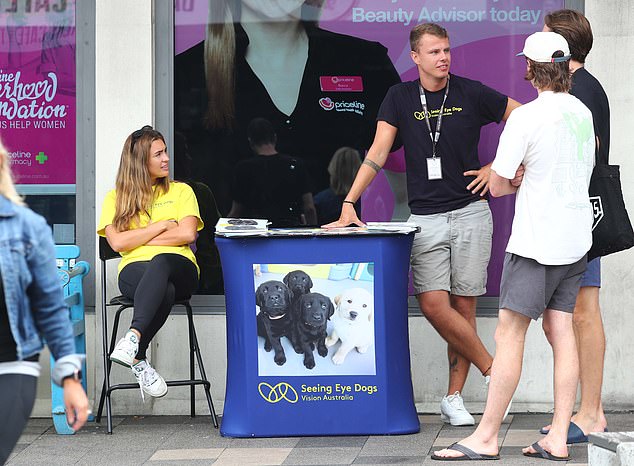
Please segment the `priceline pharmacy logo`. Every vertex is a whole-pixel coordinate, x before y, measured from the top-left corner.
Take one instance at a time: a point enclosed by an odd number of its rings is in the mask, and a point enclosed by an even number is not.
[[[10,121],[16,119],[45,119],[66,117],[67,109],[65,105],[51,104],[57,93],[58,81],[55,73],[49,72],[46,78],[38,81],[28,82],[22,82],[21,71],[13,73],[0,70],[0,117]]]
[[[14,152],[8,152],[9,161],[10,165],[28,166],[29,167],[34,163],[41,165],[45,164],[48,160],[48,156],[42,151],[33,156],[31,152],[25,151],[16,151]]]
[[[338,112],[353,112],[363,116],[366,104],[358,101],[334,101],[329,97],[319,98],[319,104],[324,110],[329,111],[334,110]]]

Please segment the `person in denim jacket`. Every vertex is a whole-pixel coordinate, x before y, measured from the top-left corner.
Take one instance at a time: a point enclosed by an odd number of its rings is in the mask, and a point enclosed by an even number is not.
[[[83,355],[76,354],[71,324],[57,272],[54,247],[51,231],[44,219],[27,208],[17,193],[12,181],[7,151],[0,141],[0,418],[9,422],[0,423],[0,464],[4,464],[14,447],[29,417],[35,401],[37,380],[40,370],[38,359],[43,346],[43,337],[56,361],[52,373],[53,381],[64,388],[64,399],[69,425],[77,430],[84,424],[89,413],[89,403],[80,381],[80,372]]]

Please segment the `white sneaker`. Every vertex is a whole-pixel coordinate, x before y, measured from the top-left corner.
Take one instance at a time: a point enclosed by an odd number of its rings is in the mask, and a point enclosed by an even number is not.
[[[111,362],[112,361],[130,368],[134,361],[134,359],[138,351],[138,337],[133,331],[128,331],[123,338],[119,341],[110,355]]]
[[[457,390],[453,395],[444,396],[441,402],[441,420],[446,423],[449,423],[453,426],[471,426],[475,424],[475,421],[473,417],[464,407],[463,399]]]
[[[143,392],[153,397],[161,397],[167,394],[168,389],[165,381],[148,362],[147,360],[142,360],[131,366],[131,369],[136,378],[141,390],[142,398],[144,400]]]

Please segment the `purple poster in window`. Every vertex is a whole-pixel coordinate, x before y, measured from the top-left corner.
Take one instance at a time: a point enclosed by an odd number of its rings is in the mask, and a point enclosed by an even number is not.
[[[564,0],[296,0],[262,2],[251,0],[175,0],[175,129],[188,138],[194,169],[200,181],[209,185],[224,212],[223,200],[231,195],[227,185],[232,175],[231,169],[241,155],[249,152],[245,127],[250,118],[264,117],[272,121],[277,133],[278,150],[302,157],[310,165],[315,193],[328,187],[328,163],[337,147],[350,146],[364,152],[371,143],[376,112],[389,86],[399,81],[410,81],[418,78],[417,69],[410,56],[409,32],[418,23],[437,22],[448,30],[451,44],[451,72],[481,82],[522,103],[534,99],[537,93],[524,79],[526,64],[524,59],[516,56],[528,35],[542,29],[545,14],[564,7]],[[408,213],[403,150],[391,153],[386,164],[362,197],[362,217],[364,221],[404,220]],[[489,270],[488,295],[497,296],[504,252],[510,232],[514,207],[514,197],[490,200],[494,218],[494,241]],[[482,129],[478,150],[482,165],[492,161],[503,125],[492,124]],[[298,48],[307,41],[301,60],[286,63],[282,52],[272,59],[266,51],[283,49],[275,41],[281,37],[294,37]],[[228,114],[236,117],[229,124],[222,120]],[[220,107],[228,111],[220,115],[213,113]],[[289,56],[298,57],[296,50],[287,50]]]
[[[58,185],[67,185],[61,192],[68,192],[68,186],[75,184],[76,132],[76,107],[75,0],[50,0],[43,1],[13,0],[0,2],[0,135],[8,151],[15,182],[19,185],[42,185],[42,192],[54,193]],[[38,188],[32,187],[29,192],[36,193]]]

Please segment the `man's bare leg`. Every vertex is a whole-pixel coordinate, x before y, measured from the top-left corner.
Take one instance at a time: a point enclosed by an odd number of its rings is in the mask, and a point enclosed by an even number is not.
[[[468,361],[472,363],[484,374],[491,366],[493,358],[487,350],[478,336],[475,329],[466,318],[450,305],[449,293],[445,291],[430,291],[416,295],[421,310],[427,319],[445,341],[451,346],[453,351],[460,354]]]
[[[601,401],[605,348],[605,337],[599,302],[599,287],[582,287],[578,295],[573,320],[573,326],[576,338],[579,359],[581,394],[581,403],[579,411],[574,417],[574,421],[585,433],[596,432],[602,432],[607,426],[607,421],[604,414]]]
[[[471,366],[471,362],[460,354],[452,345],[448,344],[447,348],[449,364],[449,378],[447,395],[453,394],[457,391],[462,392]],[[464,317],[472,328],[477,332],[476,315],[476,309],[477,297],[470,297],[450,295],[450,303],[451,307]],[[483,374],[484,375],[489,375],[490,369]]]
[[[607,423],[601,401],[601,395],[605,349],[605,337],[599,302],[599,287],[582,287],[578,294],[573,317],[573,326],[576,339],[579,361],[581,393],[581,402],[579,412],[572,417],[572,421],[579,426],[585,434],[592,432],[601,432],[607,427]],[[547,430],[551,426],[546,426]]]
[[[493,361],[485,411],[476,431],[470,436],[460,441],[459,443],[480,454],[494,455],[498,454],[498,435],[504,416],[505,411],[517,387],[521,374],[525,337],[530,322],[530,318],[510,310],[502,309],[499,314],[498,324],[495,332],[496,350],[495,357]],[[459,457],[464,455],[459,451],[445,449],[435,452],[435,455],[445,457]]]
[[[575,335],[572,325],[572,314],[551,309],[547,309],[543,316],[543,327],[547,338],[553,350],[554,366],[554,413],[552,425],[549,432],[539,443],[544,449],[554,455],[563,457],[568,456],[567,437],[568,429],[575,401],[579,374]],[[523,453],[534,452],[531,447],[524,448]]]

